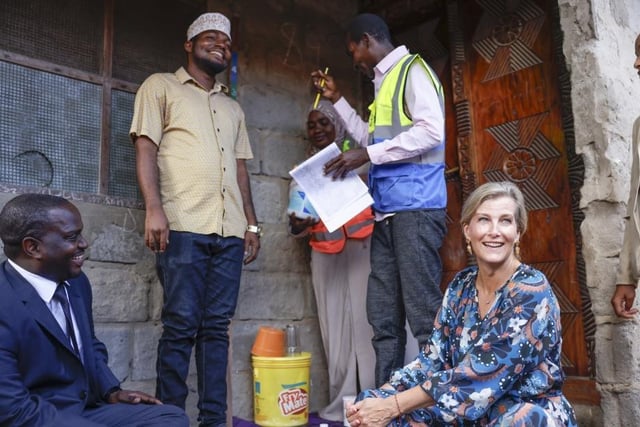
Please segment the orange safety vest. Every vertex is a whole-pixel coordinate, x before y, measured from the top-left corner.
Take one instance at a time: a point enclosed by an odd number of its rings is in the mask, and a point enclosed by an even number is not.
[[[312,248],[318,252],[331,254],[341,252],[344,248],[347,239],[363,239],[371,235],[373,231],[374,221],[374,216],[371,207],[368,207],[346,223],[341,227],[330,233],[322,221],[320,221],[311,227],[310,232],[311,237],[309,242]]]

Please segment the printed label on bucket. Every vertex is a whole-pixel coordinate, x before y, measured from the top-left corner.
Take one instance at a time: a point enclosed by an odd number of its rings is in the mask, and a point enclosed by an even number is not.
[[[252,357],[254,388],[254,423],[262,427],[291,427],[306,426],[308,422],[310,397],[310,375],[311,354],[303,351],[299,356],[279,357],[261,357],[253,355]]]
[[[282,415],[286,416],[298,414],[302,414],[307,410],[309,398],[307,391],[300,388],[294,388],[296,389],[291,389],[280,392],[278,400],[278,404]]]

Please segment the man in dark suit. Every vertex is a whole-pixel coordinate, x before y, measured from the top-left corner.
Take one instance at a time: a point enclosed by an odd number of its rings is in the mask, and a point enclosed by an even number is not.
[[[0,234],[8,260],[0,265],[0,426],[63,426],[68,427],[143,426],[188,426],[189,422],[183,410],[171,405],[162,405],[160,401],[143,392],[122,390],[118,381],[109,368],[106,347],[95,337],[92,315],[92,297],[90,283],[81,270],[88,244],[82,235],[83,226],[80,214],[75,206],[63,198],[48,195],[24,194],[9,201],[0,212]]]

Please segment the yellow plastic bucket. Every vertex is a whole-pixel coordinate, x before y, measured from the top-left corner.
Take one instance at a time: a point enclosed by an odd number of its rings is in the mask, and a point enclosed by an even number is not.
[[[299,355],[283,357],[266,357],[252,356],[254,387],[254,423],[264,427],[282,427],[303,426],[308,423],[310,390],[309,376],[311,360],[311,354],[303,352]]]

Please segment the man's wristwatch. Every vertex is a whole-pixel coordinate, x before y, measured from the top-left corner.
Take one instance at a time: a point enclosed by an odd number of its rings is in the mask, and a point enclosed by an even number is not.
[[[259,225],[248,225],[246,229],[246,231],[254,233],[258,235],[258,237],[260,237],[262,233],[262,227]]]

